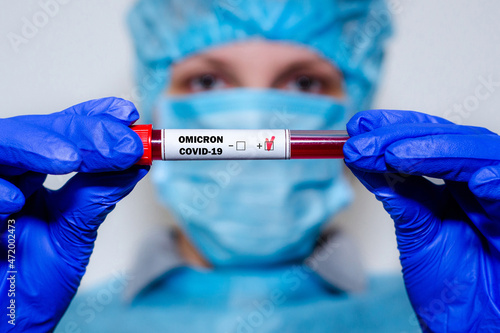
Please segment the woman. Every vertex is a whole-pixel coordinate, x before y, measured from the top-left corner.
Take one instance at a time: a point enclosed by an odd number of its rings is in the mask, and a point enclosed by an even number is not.
[[[80,327],[95,332],[99,330],[137,331],[147,322],[148,331],[223,332],[308,332],[378,330],[382,332],[416,329],[404,291],[398,279],[374,279],[369,287],[354,246],[343,234],[324,230],[330,218],[351,202],[351,191],[343,176],[341,161],[236,161],[172,162],[155,165],[152,171],[159,199],[176,217],[177,227],[158,231],[146,241],[131,279],[125,289],[125,302],[106,306],[89,324],[82,322]],[[156,128],[213,128],[244,129],[283,128],[317,130],[345,128],[346,121],[358,110],[369,105],[379,76],[384,43],[390,29],[389,21],[379,21],[379,16],[389,13],[383,2],[285,1],[140,1],[132,10],[129,20],[138,55],[138,80],[143,89],[143,117],[154,119]],[[363,35],[370,22],[378,25],[378,34],[368,39]],[[76,300],[82,309],[91,309],[90,304]],[[380,315],[380,302],[391,302]],[[109,312],[117,309],[123,314],[116,317]],[[347,296],[353,292],[362,293],[356,296]]]

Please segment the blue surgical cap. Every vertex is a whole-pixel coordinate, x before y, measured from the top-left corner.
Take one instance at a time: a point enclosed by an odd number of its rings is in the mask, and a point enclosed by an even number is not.
[[[170,66],[186,57],[220,45],[257,38],[296,44],[310,48],[333,63],[344,75],[346,91],[352,110],[361,110],[369,107],[379,79],[385,41],[390,34],[391,28],[391,13],[383,0],[139,0],[129,12],[128,22],[135,46],[138,61],[136,77],[140,93],[139,97],[144,117],[148,123],[151,119],[151,112],[155,101],[169,83]]]

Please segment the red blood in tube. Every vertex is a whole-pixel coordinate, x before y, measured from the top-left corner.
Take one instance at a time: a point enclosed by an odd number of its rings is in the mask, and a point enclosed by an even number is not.
[[[349,137],[345,132],[339,131],[308,131],[290,130],[290,159],[322,159],[343,158],[343,146]]]
[[[162,136],[161,134],[161,130],[154,130],[153,128],[152,133],[152,138],[151,142],[152,146],[152,159],[155,160],[162,160],[162,144],[161,140]]]

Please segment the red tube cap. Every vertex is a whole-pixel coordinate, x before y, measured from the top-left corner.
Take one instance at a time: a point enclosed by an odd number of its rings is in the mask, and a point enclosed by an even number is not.
[[[129,127],[138,134],[142,141],[144,149],[144,153],[142,157],[136,164],[139,165],[152,165],[152,124],[146,125],[134,125]]]

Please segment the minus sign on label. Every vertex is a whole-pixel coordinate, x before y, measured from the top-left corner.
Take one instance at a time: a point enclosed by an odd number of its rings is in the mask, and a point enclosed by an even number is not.
[[[234,147],[234,145],[229,145],[229,147]]]

